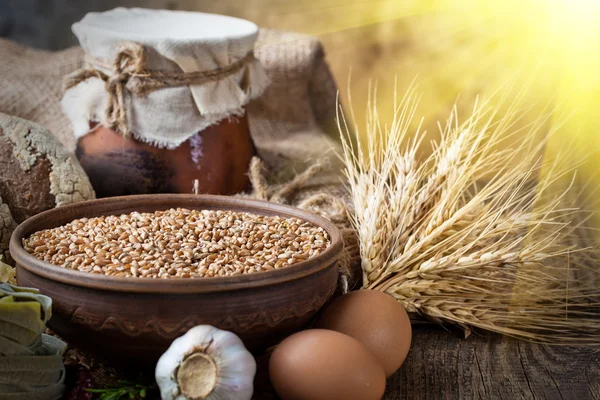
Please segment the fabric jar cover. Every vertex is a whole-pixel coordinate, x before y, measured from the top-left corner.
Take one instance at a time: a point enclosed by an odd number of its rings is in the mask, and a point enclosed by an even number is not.
[[[220,15],[177,11],[117,8],[107,12],[89,13],[80,21],[74,24],[72,28],[86,54],[86,67],[100,71],[110,77],[115,74],[113,63],[122,44],[131,42],[143,46],[145,54],[144,70],[183,73],[211,71],[226,67],[247,57],[252,52],[259,28],[249,21]],[[125,111],[127,115],[127,125],[133,137],[140,141],[164,148],[175,148],[195,134],[225,118],[244,115],[247,102],[261,95],[270,82],[259,61],[251,57],[247,63],[235,73],[214,81],[204,83],[162,88],[141,96],[125,92]],[[63,111],[71,121],[76,140],[89,132],[91,121],[107,125],[105,113],[109,98],[105,82],[97,77],[91,77],[66,90],[61,102]]]

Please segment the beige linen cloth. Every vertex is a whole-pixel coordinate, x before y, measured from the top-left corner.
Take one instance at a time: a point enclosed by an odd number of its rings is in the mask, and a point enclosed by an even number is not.
[[[88,13],[79,21],[72,25],[72,30],[86,54],[86,69],[68,78],[69,84],[62,100],[62,110],[70,119],[76,139],[89,132],[89,121],[93,120],[155,146],[174,149],[198,133],[226,118],[243,116],[247,102],[260,96],[269,84],[269,80],[260,62],[252,54],[260,29],[252,22],[226,16],[182,11],[119,7],[108,11]],[[188,78],[188,85],[161,85],[165,80],[176,78],[179,83],[182,74],[206,73],[221,71],[213,76],[202,76],[201,83]],[[159,70],[163,75],[150,81],[129,74],[135,71],[139,73],[138,68],[151,71]],[[130,94],[119,100],[122,84]],[[99,74],[118,79],[106,82]],[[135,90],[141,91],[148,90],[142,95],[135,95]],[[160,85],[160,90],[149,90],[156,85]],[[107,92],[107,83],[112,93]],[[113,111],[107,115],[107,108]]]

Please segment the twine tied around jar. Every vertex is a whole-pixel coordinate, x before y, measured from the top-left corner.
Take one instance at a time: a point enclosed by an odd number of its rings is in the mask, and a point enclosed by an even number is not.
[[[112,64],[113,74],[109,75],[95,68],[86,68],[80,69],[66,76],[63,85],[63,91],[67,90],[90,78],[99,78],[105,82],[105,88],[108,94],[108,103],[105,113],[106,122],[109,128],[119,130],[126,138],[130,133],[127,121],[125,92],[140,96],[144,96],[153,91],[164,88],[195,84],[199,85],[220,80],[236,73],[254,59],[254,54],[251,50],[246,56],[228,65],[213,70],[189,72],[151,71],[145,69],[146,54],[143,46],[133,42],[124,42],[118,48],[117,54]]]

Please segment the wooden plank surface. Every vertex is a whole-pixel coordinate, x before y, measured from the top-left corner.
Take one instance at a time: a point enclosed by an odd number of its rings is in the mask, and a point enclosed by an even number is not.
[[[585,349],[538,345],[498,335],[472,335],[466,339],[458,333],[446,331],[436,326],[422,325],[413,327],[413,343],[408,357],[401,369],[388,379],[385,400],[497,399],[514,400],[522,399],[543,400],[577,400],[600,399],[600,349]],[[265,400],[278,399],[269,387],[258,387],[255,399]],[[259,373],[266,379],[266,359],[259,360]]]
[[[432,325],[413,326],[413,342],[407,359],[401,369],[388,380],[384,400],[416,400],[493,399],[516,400],[520,399],[543,400],[600,400],[600,348],[571,348],[533,344],[498,335],[472,335],[465,340],[458,332],[449,332]],[[253,400],[274,400],[278,399],[268,381],[268,355],[257,357],[258,368]],[[158,391],[154,390],[149,393],[147,400],[159,399]],[[147,381],[153,381],[153,367],[148,372]],[[131,371],[131,380],[136,375],[139,379],[140,370]]]
[[[519,399],[573,399],[577,400],[600,399],[600,350],[538,345],[497,335],[471,336],[467,339],[433,326],[414,326],[413,344],[407,360],[401,369],[389,379],[385,399]]]

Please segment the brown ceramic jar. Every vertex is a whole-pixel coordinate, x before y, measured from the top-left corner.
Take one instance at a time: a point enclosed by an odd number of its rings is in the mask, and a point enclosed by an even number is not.
[[[246,116],[235,119],[226,119],[201,131],[174,149],[158,148],[131,138],[126,138],[120,133],[97,124],[90,123],[91,132],[78,139],[76,154],[82,166],[88,175],[98,197],[105,197],[138,194],[167,193],[192,193],[194,189],[194,181],[198,181],[198,193],[231,195],[245,190],[249,187],[248,168],[255,151],[251,137]]]
[[[246,115],[239,117],[249,102],[259,97],[271,82],[253,51],[259,31],[254,23],[232,17],[200,13],[162,10],[117,8],[106,12],[89,13],[72,27],[85,53],[85,67],[66,76],[61,107],[73,126],[73,134],[78,139],[76,153],[81,165],[88,175],[98,197],[140,194],[175,193],[200,193],[230,195],[244,191],[249,186],[248,169],[254,150]]]

